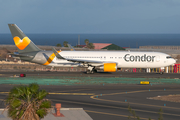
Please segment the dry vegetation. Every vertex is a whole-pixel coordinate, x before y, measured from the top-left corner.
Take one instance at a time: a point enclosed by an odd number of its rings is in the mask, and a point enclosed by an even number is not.
[[[180,102],[180,94],[175,94],[173,95],[160,96],[152,97],[149,99],[160,100],[165,101],[176,102]]]

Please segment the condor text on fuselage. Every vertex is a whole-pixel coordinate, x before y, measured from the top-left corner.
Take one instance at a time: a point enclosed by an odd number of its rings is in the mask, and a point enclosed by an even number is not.
[[[130,54],[126,54],[124,57],[124,60],[128,62],[147,62],[145,61],[150,62],[154,62],[156,56],[152,56],[148,55],[148,57],[145,53],[143,56],[138,56],[140,55],[135,56]]]

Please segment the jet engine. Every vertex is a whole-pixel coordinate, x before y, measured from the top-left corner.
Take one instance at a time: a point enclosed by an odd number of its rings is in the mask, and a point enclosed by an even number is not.
[[[104,65],[100,67],[97,68],[96,66],[96,69],[104,70],[102,71],[106,72],[116,72],[117,70],[117,64],[115,63],[104,63]]]

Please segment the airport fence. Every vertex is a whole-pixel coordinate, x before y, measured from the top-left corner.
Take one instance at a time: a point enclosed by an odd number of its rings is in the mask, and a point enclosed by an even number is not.
[[[26,62],[23,63],[25,64],[21,64],[17,63],[18,64],[12,63],[14,64],[10,63],[5,63],[4,61],[1,65],[0,63],[0,71],[53,71],[62,72],[62,71],[69,72],[83,72],[87,71],[87,68],[77,67],[79,68],[75,67],[56,67],[44,66],[36,64],[30,64]],[[146,72],[157,73],[161,72],[161,69],[159,68],[143,69],[145,68],[123,68],[117,71],[126,72]],[[164,72],[167,73],[180,73],[180,64],[174,64],[176,65],[172,66],[165,67]],[[99,70],[102,72],[103,72],[103,70]]]
[[[143,72],[156,73],[160,73],[161,71],[161,69],[159,68],[150,68],[149,71],[147,67],[147,69],[143,68],[133,68],[131,69],[127,68],[123,68],[119,71],[126,72]],[[174,64],[176,65],[172,66],[165,67],[164,72],[167,73],[180,73],[180,64]]]

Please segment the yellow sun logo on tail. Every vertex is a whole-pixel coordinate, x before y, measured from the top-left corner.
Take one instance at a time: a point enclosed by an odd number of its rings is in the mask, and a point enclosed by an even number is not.
[[[27,37],[25,37],[21,40],[20,38],[16,36],[16,37],[13,38],[16,46],[21,50],[24,50],[29,44],[31,40]]]

